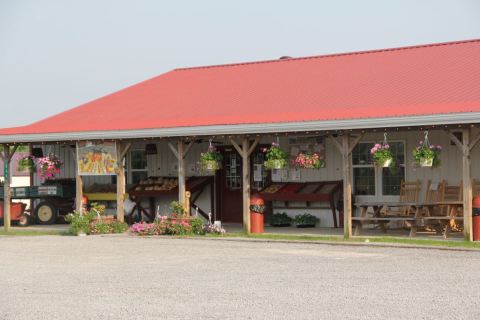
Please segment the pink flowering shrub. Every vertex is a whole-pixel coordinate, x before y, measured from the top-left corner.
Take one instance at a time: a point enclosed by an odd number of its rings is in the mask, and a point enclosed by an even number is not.
[[[54,155],[50,155],[45,157],[39,158],[36,159],[37,165],[37,172],[40,178],[43,179],[51,179],[55,177],[56,175],[60,174],[60,168],[63,163],[55,156]]]
[[[317,153],[305,152],[307,153],[299,153],[293,161],[293,163],[297,168],[318,169],[319,169],[325,166],[325,162],[321,156]]]
[[[203,229],[203,221],[199,218],[188,219],[182,218],[178,218],[174,216],[170,218],[166,216],[158,216],[154,223],[148,223],[142,222],[134,224],[130,228],[130,232],[139,235],[185,235],[204,234]]]
[[[389,144],[381,144],[377,143],[371,148],[370,152],[373,158],[376,165],[380,166],[384,166],[387,161],[389,161],[393,160],[393,157]]]

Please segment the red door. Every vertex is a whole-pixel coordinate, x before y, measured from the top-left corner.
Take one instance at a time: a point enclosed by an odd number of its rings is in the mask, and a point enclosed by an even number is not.
[[[218,171],[217,178],[218,193],[217,202],[217,207],[219,210],[219,217],[216,218],[224,222],[231,222],[242,223],[242,161],[240,156],[233,147],[226,147],[222,149],[223,157],[222,169]]]
[[[216,218],[225,222],[241,223],[243,221],[242,204],[242,160],[240,156],[233,147],[227,147],[219,148],[223,155],[222,169],[217,172],[217,186],[220,186],[217,190],[217,206],[219,214]],[[263,168],[264,155],[260,150],[260,146],[252,154],[250,159],[251,173],[251,192],[260,191],[270,180],[270,173]]]

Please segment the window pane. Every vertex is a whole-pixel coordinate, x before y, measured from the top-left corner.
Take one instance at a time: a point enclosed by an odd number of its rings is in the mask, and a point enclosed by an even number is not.
[[[133,184],[137,184],[141,182],[139,181],[145,180],[149,177],[147,177],[147,172],[143,171],[138,171],[136,172],[132,172],[132,182]]]
[[[353,165],[365,165],[372,164],[373,162],[372,155],[371,157],[370,150],[372,146],[373,148],[373,143],[360,143],[353,149],[352,154],[352,161]]]
[[[399,165],[403,165],[404,164],[405,156],[405,150],[404,143],[402,142],[392,142],[388,144],[390,145],[390,149],[396,162],[397,166]]]
[[[145,153],[143,150],[135,150],[131,152],[131,168],[134,170],[141,170],[146,169],[147,165],[147,163]]]
[[[390,147],[395,160],[394,166],[390,168],[382,168],[382,195],[400,195],[400,189],[401,181],[405,179],[405,168],[404,164],[405,160],[405,148],[403,142],[391,142]]]
[[[382,195],[400,195],[400,188],[401,182],[405,176],[405,166],[398,167],[387,168],[383,168],[382,174],[383,172],[382,179]]]
[[[375,168],[371,167],[364,168],[353,168],[354,180],[354,195],[375,195]]]

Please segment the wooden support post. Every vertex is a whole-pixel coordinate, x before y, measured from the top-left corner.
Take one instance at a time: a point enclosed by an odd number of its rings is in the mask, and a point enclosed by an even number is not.
[[[187,215],[190,215],[190,212],[186,210],[188,209],[190,205],[189,203],[187,208],[186,197],[186,190],[185,167],[185,158],[189,151],[193,145],[193,141],[186,145],[181,139],[177,143],[177,149],[169,141],[168,145],[176,157],[178,162],[178,188],[179,192],[178,199],[179,197],[179,202],[185,210]]]
[[[457,138],[452,131],[447,131],[451,139],[458,147],[462,154],[462,167],[463,211],[464,237],[466,241],[473,241],[472,210],[472,189],[471,166],[471,161],[470,156],[472,148],[480,141],[480,134],[475,137],[474,139],[470,140],[470,129],[462,129],[462,142]]]
[[[124,159],[127,153],[131,146],[131,143],[126,144],[122,149],[122,143],[117,143],[117,167],[116,171],[117,177],[117,220],[124,223],[124,205],[126,189]]]
[[[11,151],[9,146],[4,144],[3,156],[2,156],[4,163],[4,215],[3,219],[4,227],[5,232],[9,232],[11,225],[11,160],[18,146],[15,146]]]
[[[235,148],[242,158],[242,202],[243,222],[244,232],[248,234],[251,232],[250,209],[250,156],[253,151],[258,144],[261,139],[257,137],[251,145],[250,144],[249,139],[245,137],[242,140],[242,144],[241,148],[233,139],[230,139],[232,144]]]
[[[83,195],[83,180],[78,171],[78,144],[75,150],[74,150],[70,146],[71,155],[72,155],[76,173],[75,177],[76,185],[75,210],[80,213],[83,213],[83,207],[82,203]]]
[[[76,190],[75,207],[77,212],[82,213],[83,213],[83,207],[82,203],[83,193],[83,180],[81,176],[77,173],[75,178],[76,184]]]
[[[343,199],[344,221],[344,237],[347,239],[352,236],[352,184],[353,186],[352,177],[352,161],[351,154],[353,150],[358,143],[363,137],[363,132],[357,136],[353,142],[350,142],[350,138],[349,134],[344,134],[342,137],[342,142],[340,143],[335,137],[331,136],[332,140],[342,156],[343,178]]]
[[[350,153],[349,150],[350,150],[349,135],[345,134],[342,138],[342,154],[343,176],[343,197],[344,219],[344,237],[347,239],[352,236],[352,185]]]
[[[178,158],[177,156],[178,164],[178,185],[179,195],[178,193],[179,202],[182,206],[184,208],[186,207],[185,198],[186,192],[185,171],[184,149],[184,142],[182,141],[178,141],[177,146]]]
[[[464,129],[462,135],[463,152],[462,153],[462,168],[463,190],[463,197],[464,233],[464,237],[466,241],[473,241],[472,218],[472,187],[471,174],[470,151],[470,129]]]
[[[243,202],[242,200],[243,206],[243,222],[244,230],[247,234],[251,232],[250,206],[250,158],[248,154],[249,142],[248,138],[243,138],[242,143],[243,154],[242,155],[242,194]]]

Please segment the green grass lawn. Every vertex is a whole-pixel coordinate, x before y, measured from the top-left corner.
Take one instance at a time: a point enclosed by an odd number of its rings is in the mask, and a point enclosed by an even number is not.
[[[248,235],[244,233],[228,233],[222,236],[214,235],[208,235],[211,237],[227,237],[232,238],[237,237],[255,239],[282,240],[293,241],[316,241],[346,243],[363,243],[367,242],[372,243],[388,243],[410,245],[427,246],[450,247],[467,248],[480,249],[480,242],[468,242],[460,240],[437,240],[396,237],[354,237],[347,240],[342,237],[344,236],[318,236],[302,235],[280,234],[252,234]]]
[[[8,232],[4,232],[6,231],[2,229],[0,229],[0,236],[35,236],[56,235],[66,235],[67,233],[66,231],[58,230],[59,231],[51,230],[12,230]]]
[[[465,248],[480,249],[480,242],[468,242],[460,240],[435,240],[414,238],[394,237],[384,236],[386,237],[354,237],[347,240],[342,237],[344,236],[323,236],[303,235],[281,234],[252,234],[248,235],[241,232],[235,233],[228,233],[224,235],[218,235],[208,234],[206,237],[223,238],[266,239],[266,240],[289,241],[316,241],[323,242],[346,243],[363,243],[367,242],[372,243],[385,243],[421,246],[455,247],[460,248]],[[63,230],[19,230],[17,229],[6,232],[2,229],[0,229],[0,236],[34,236],[57,235],[68,235],[68,232]]]

